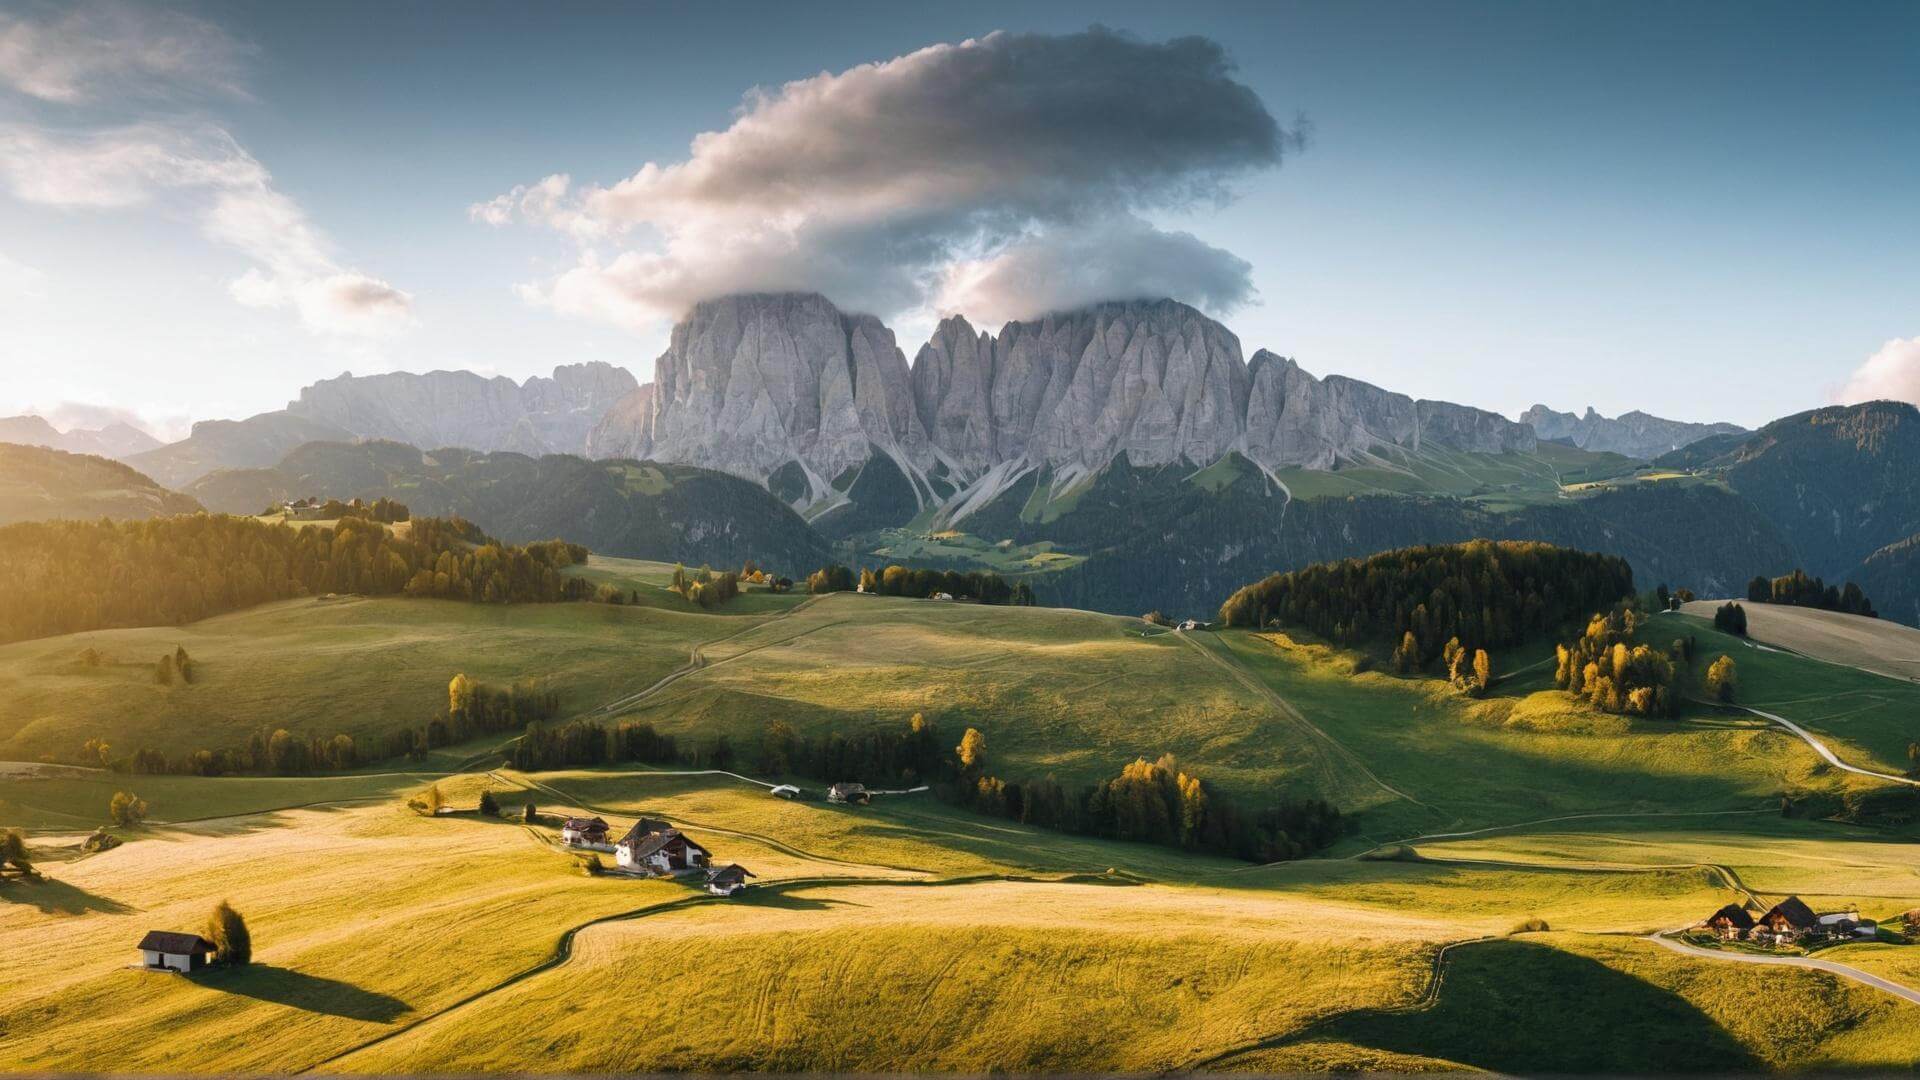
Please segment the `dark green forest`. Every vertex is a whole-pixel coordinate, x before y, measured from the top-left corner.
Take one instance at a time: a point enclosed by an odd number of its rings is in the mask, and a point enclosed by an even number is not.
[[[22,523],[0,528],[0,594],[9,600],[0,610],[0,642],[104,628],[180,624],[270,601],[323,593],[404,594],[494,603],[538,602],[587,598],[589,583],[560,572],[588,556],[585,547],[556,541],[504,546],[462,519],[416,519],[403,537],[361,517],[344,518],[333,528],[291,528],[247,518],[202,514],[153,520]]]
[[[1219,618],[1230,626],[1255,627],[1273,624],[1303,628],[1325,639],[1349,646],[1397,651],[1415,667],[1426,667],[1452,644],[1468,651],[1514,646],[1555,632],[1568,623],[1633,593],[1632,572],[1624,559],[1532,542],[1476,540],[1461,544],[1412,547],[1275,574],[1238,590],[1220,607]]]

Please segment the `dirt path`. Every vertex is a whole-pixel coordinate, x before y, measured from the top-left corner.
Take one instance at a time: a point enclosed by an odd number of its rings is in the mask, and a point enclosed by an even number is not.
[[[1438,814],[1438,809],[1394,787],[1378,777],[1357,755],[1312,722],[1265,681],[1250,671],[1223,645],[1218,650],[1203,643],[1194,634],[1181,632],[1181,638],[1246,689],[1265,700],[1282,716],[1311,738],[1329,757],[1327,768],[1331,772],[1334,760],[1341,762],[1385,792]],[[1223,656],[1219,650],[1228,650]]]
[[[1706,949],[1686,944],[1660,934],[1650,934],[1645,938],[1673,952],[1690,957],[1715,961],[1804,968],[1823,971],[1885,992],[1920,1006],[1920,990],[1881,977],[1847,965],[1811,957],[1771,956]]]
[[[1843,762],[1826,745],[1800,725],[1781,716],[1748,706],[1736,705],[1734,707],[1777,724],[1803,740],[1820,756],[1830,764],[1846,772],[1910,786],[1920,786],[1920,780],[1860,768]]]

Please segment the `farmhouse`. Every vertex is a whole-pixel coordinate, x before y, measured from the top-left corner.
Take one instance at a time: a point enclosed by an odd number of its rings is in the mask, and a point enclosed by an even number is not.
[[[165,931],[149,931],[140,942],[138,948],[142,954],[144,966],[152,970],[166,970],[185,972],[206,967],[208,956],[215,950],[212,943],[195,934]]]
[[[1740,940],[1746,938],[1755,925],[1755,919],[1743,904],[1728,904],[1706,920],[1701,925],[1715,933],[1721,940]]]
[[[616,862],[623,869],[661,875],[671,875],[704,868],[709,865],[711,854],[703,847],[663,821],[641,819],[615,846]]]
[[[1776,944],[1792,943],[1816,931],[1820,924],[1814,912],[1796,896],[1790,896],[1759,917],[1751,933],[1754,939],[1765,943]]]
[[[561,831],[561,838],[563,843],[573,846],[606,845],[610,827],[606,821],[597,817],[587,818],[569,817],[564,821]]]
[[[707,877],[706,890],[713,895],[727,897],[735,897],[747,889],[746,878],[758,876],[736,864],[731,864],[725,867],[710,872]]]
[[[323,513],[323,504],[318,500],[311,497],[283,504],[283,512],[289,520],[317,520],[321,518]]]
[[[1194,619],[1187,619],[1178,624],[1178,629],[1182,631],[1200,631],[1210,629],[1210,624]]]
[[[871,800],[871,796],[861,783],[853,782],[840,782],[832,785],[828,790],[828,798],[831,802],[867,805]]]

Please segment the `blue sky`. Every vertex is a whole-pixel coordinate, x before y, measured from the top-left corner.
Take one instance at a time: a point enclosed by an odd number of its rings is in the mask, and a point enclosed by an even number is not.
[[[1534,402],[1754,424],[1843,396],[1920,393],[1920,10],[1908,5],[1361,4],[588,5],[204,4],[79,9],[120,28],[155,20],[171,34],[213,36],[197,64],[44,66],[70,8],[0,5],[0,123],[15,133],[12,180],[0,192],[0,413],[72,402],[127,408],[162,424],[277,408],[303,384],[338,372],[463,367],[520,378],[572,360],[607,359],[646,379],[669,326],[654,307],[608,310],[558,301],[555,284],[593,250],[599,263],[660,243],[658,219],[588,244],[521,207],[503,226],[477,220],[471,208],[557,173],[605,190],[651,163],[686,162],[693,137],[734,125],[745,93],[1001,31],[1072,35],[1097,23],[1150,43],[1196,34],[1224,47],[1238,80],[1287,128],[1303,114],[1314,132],[1306,150],[1225,177],[1226,198],[1134,205],[1140,219],[1245,260],[1254,297],[1223,317],[1244,345],[1296,356],[1307,368],[1515,414]],[[48,195],[27,172],[61,146],[130,129],[189,133],[197,156],[221,132],[252,166],[243,179],[169,187],[133,201]],[[236,190],[272,209],[261,228],[215,229],[206,200]],[[887,314],[910,358],[939,312],[933,300]],[[6,51],[8,27],[37,29],[33,62]],[[313,235],[289,254],[272,238]]]

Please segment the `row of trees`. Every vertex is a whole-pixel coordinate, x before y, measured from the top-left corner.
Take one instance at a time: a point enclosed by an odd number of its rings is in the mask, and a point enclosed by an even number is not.
[[[1717,630],[1736,636],[1745,637],[1748,632],[1748,621],[1745,611],[1738,603],[1730,601],[1715,609],[1714,625]]]
[[[1275,574],[1236,591],[1220,608],[1220,620],[1231,626],[1293,625],[1345,646],[1393,648],[1395,664],[1405,671],[1421,670],[1443,659],[1455,673],[1449,651],[1462,648],[1473,658],[1479,651],[1511,646],[1558,630],[1567,622],[1632,594],[1632,573],[1624,559],[1532,542],[1478,540],[1459,544],[1412,547]]]
[[[1747,600],[1755,602],[1809,607],[1877,618],[1877,613],[1869,599],[1858,585],[1849,581],[1842,587],[1827,585],[1820,577],[1807,575],[1803,570],[1795,568],[1790,574],[1770,579],[1764,576],[1755,576],[1748,585]]]
[[[726,571],[716,575],[709,567],[703,565],[695,574],[689,576],[684,566],[677,564],[669,587],[688,601],[704,608],[719,607],[740,594],[740,575],[732,571]]]
[[[863,568],[857,574],[845,565],[833,564],[815,571],[807,580],[808,592],[815,594],[858,590],[867,593],[918,598],[926,598],[943,593],[959,599],[970,599],[984,604],[1033,606],[1037,601],[1030,584],[1024,580],[1010,582],[992,572],[924,569],[891,564],[879,569]]]
[[[555,541],[516,546],[498,544],[462,518],[414,520],[405,536],[396,536],[384,526],[362,518],[346,517],[333,528],[291,529],[243,517],[198,514],[139,521],[57,521],[21,523],[0,528],[0,622],[0,642],[110,627],[179,624],[269,601],[319,593],[406,594],[491,602],[528,602],[586,598],[592,590],[585,581],[560,571],[587,558],[584,547]]]
[[[943,787],[949,796],[977,811],[1063,832],[1163,845],[1266,863],[1301,858],[1332,843],[1345,829],[1339,810],[1323,800],[1282,797],[1259,811],[1248,813],[1184,768],[1169,754],[1151,762],[1141,758],[1127,765],[1112,779],[1070,791],[1051,775],[1033,781],[1006,781],[967,769],[959,783]]]

